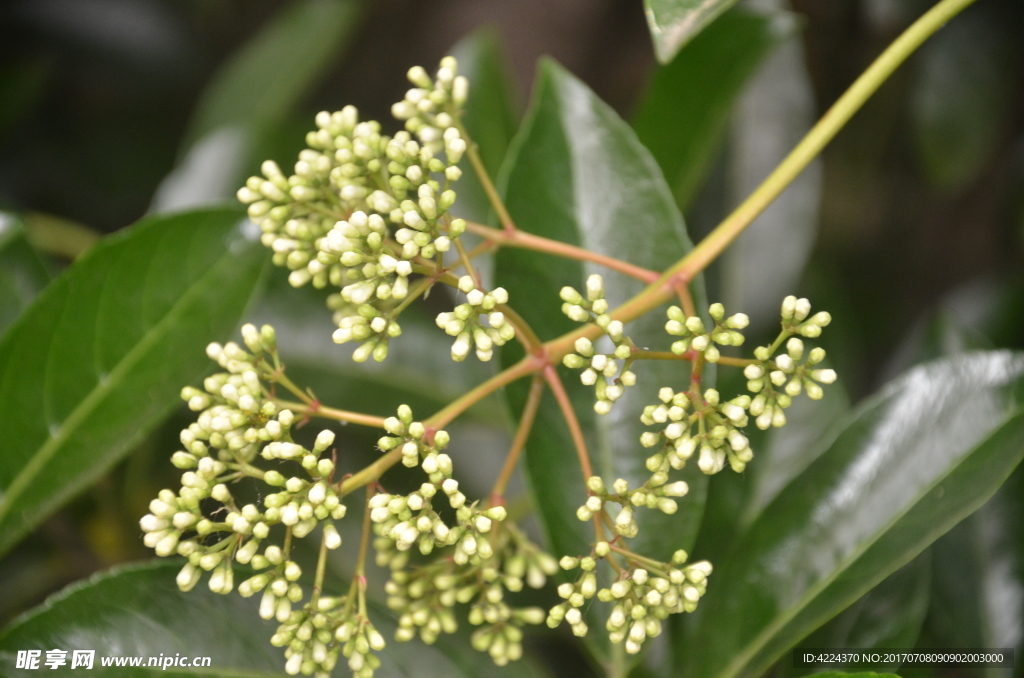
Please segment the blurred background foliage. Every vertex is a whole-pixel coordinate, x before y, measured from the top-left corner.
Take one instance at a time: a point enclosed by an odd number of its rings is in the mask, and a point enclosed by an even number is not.
[[[388,120],[390,104],[401,97],[409,64],[431,65],[455,46],[494,95],[471,112],[487,166],[496,173],[530,94],[538,56],[552,55],[629,121],[660,164],[696,242],[763,178],[874,57],[931,3],[926,0],[750,0],[731,10],[683,48],[671,64],[657,65],[639,0],[521,0],[511,4],[462,0],[291,0],[22,0],[0,8],[0,333],[74,255],[146,214],[223,202],[266,156],[288,166],[316,112],[355,103],[364,117]],[[713,478],[697,554],[714,560],[795,475],[812,463],[817,440],[856,403],[913,364],[973,348],[1024,347],[1024,43],[1024,6],[1017,0],[981,0],[932,39],[893,76],[826,150],[706,275],[709,297],[751,314],[755,332],[767,333],[780,296],[797,289],[836,319],[823,341],[843,382],[818,410],[792,410],[792,426],[758,440],[772,466]],[[1023,477],[1020,468],[990,503],[813,635],[807,644],[942,647],[1020,644],[1024,622]],[[183,409],[166,421],[123,461],[0,560],[0,625],[63,586],[113,564],[147,558],[136,523],[151,497],[176,476],[166,459],[188,417]],[[330,320],[316,291],[291,292],[276,270],[250,317],[276,323],[296,382],[309,384],[326,403],[382,412],[410,399],[415,411],[432,411],[488,373],[474,364],[439,372],[422,356],[447,354],[446,339],[409,323],[412,340],[392,352],[387,371],[357,369],[329,343]],[[453,438],[473,464],[463,464],[469,486],[483,493],[505,447],[507,417],[496,400],[479,405]],[[534,643],[554,674],[578,675],[579,652],[556,635]],[[341,456],[353,471],[371,458],[373,432],[348,430]],[[460,196],[466,211],[486,220],[485,202],[472,187]],[[776,674],[796,675],[783,661]]]

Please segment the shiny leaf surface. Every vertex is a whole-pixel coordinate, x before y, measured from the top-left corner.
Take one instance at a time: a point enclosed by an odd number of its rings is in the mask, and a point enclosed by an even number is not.
[[[101,242],[51,283],[0,341],[0,408],[5,414],[4,434],[5,450],[0,460],[0,553],[6,551],[27,531],[104,472],[125,453],[177,403],[180,389],[210,368],[204,349],[209,341],[226,339],[236,326],[256,286],[265,260],[265,249],[243,235],[241,210],[210,210],[165,217],[151,217]]]
[[[592,249],[655,270],[664,269],[691,249],[683,222],[657,164],[626,124],[584,85],[552,60],[541,64],[531,108],[511,148],[503,171],[502,186],[513,220],[526,231]],[[638,419],[643,406],[655,401],[659,386],[686,384],[687,369],[672,361],[651,361],[633,364],[638,381],[604,418],[593,413],[594,389],[580,384],[578,371],[559,370],[588,438],[591,460],[607,482],[623,476],[635,487],[651,475],[643,465],[647,455],[637,440],[644,429]],[[574,448],[555,401],[547,393],[526,449],[526,467],[552,547],[559,555],[584,553],[592,539],[591,525],[579,522],[574,513],[584,500],[583,484]],[[579,327],[560,312],[559,288],[567,284],[582,290],[587,272],[603,273],[612,307],[642,290],[645,284],[620,274],[531,251],[506,248],[497,254],[496,283],[506,287],[515,306],[544,340]],[[639,511],[640,533],[630,547],[655,558],[668,558],[674,549],[691,547],[701,516],[706,479],[693,467],[685,471],[692,490],[673,517],[654,511]],[[663,313],[655,311],[625,328],[637,345],[663,349],[668,345]],[[529,382],[520,382],[507,389],[514,413],[522,410]],[[522,354],[507,346],[502,357],[506,364]],[[704,306],[702,284],[697,284],[697,305]]]
[[[15,669],[17,650],[39,649],[43,651],[54,649],[96,649],[94,668],[88,675],[124,678],[204,676],[211,678],[267,678],[284,675],[283,650],[268,643],[278,624],[258,617],[259,595],[245,600],[236,593],[224,596],[210,592],[203,583],[187,594],[178,590],[174,578],[182,563],[175,559],[118,568],[71,586],[16,621],[0,635],[0,672],[11,678],[36,675],[37,671]],[[390,639],[397,625],[385,612],[370,612],[375,624],[387,639],[387,648],[379,655],[382,665],[375,675],[381,678],[408,676],[426,678],[534,675],[523,661],[502,668],[495,667],[488,657],[445,635],[433,647],[417,642],[400,644]],[[210,668],[102,667],[102,657],[114,656],[146,657],[181,655],[212,658]],[[348,670],[340,665],[337,674]]]
[[[50,281],[50,273],[40,256],[28,242],[18,218],[10,213],[0,212],[0,336],[6,330]]]
[[[826,452],[780,493],[748,531],[730,557],[716,570],[696,633],[688,648],[694,675],[723,677],[760,675],[784,651],[847,606],[984,503],[994,493],[1024,456],[1024,416],[1020,412],[1024,356],[1003,352],[971,354],[937,361],[913,370],[866,403]]]
[[[489,30],[480,30],[457,42],[450,53],[458,59],[459,72],[468,78],[471,85],[463,119],[463,123],[473,141],[478,145],[480,158],[493,180],[499,172],[510,142],[515,134],[518,126],[513,82],[508,69],[506,57],[497,33]],[[469,219],[483,223],[488,222],[492,209],[467,156],[461,163],[464,174],[458,185],[458,200],[453,211]]]
[[[915,647],[928,609],[931,596],[931,554],[929,549],[902,568],[891,575],[849,607],[801,642],[799,647],[816,648],[833,648],[840,652],[849,649],[868,650]],[[789,663],[784,656],[780,663],[784,675],[805,675],[828,668],[849,668],[845,666],[818,666],[787,671]],[[896,671],[900,666],[896,664],[877,664],[872,667],[887,671]]]
[[[663,65],[671,62],[680,49],[720,15],[734,4],[737,0],[644,0],[644,6],[649,29],[651,33],[657,58]]]
[[[726,13],[686,46],[671,63],[657,70],[637,109],[633,125],[640,140],[656,158],[680,207],[685,210],[704,181],[723,139],[734,103],[742,88],[771,49],[795,30],[793,17],[785,12],[766,15],[735,9]]]

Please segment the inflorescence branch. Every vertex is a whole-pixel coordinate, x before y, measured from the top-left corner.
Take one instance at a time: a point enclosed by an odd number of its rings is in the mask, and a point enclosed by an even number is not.
[[[420,66],[408,71],[413,86],[391,111],[406,129],[387,137],[377,121],[360,121],[354,107],[319,114],[291,175],[270,161],[237,192],[292,285],[336,288],[328,300],[337,326],[336,343],[359,342],[352,359],[382,361],[401,330],[398,319],[405,309],[440,281],[466,300],[436,317],[439,328],[455,338],[451,358],[491,360],[495,348],[516,337],[527,355],[420,422],[405,404],[389,418],[328,407],[286,377],[273,327],[242,327],[243,344],[209,345],[207,353],[223,370],[181,394],[198,419],[181,432],[181,446],[170,459],[183,473],[179,490],[162,490],[139,523],[156,555],[187,558],[176,583],[187,592],[209,571],[209,589],[225,595],[234,589],[234,561],[256,572],[236,586],[242,596],[262,595],[258,614],[279,624],[270,642],[284,648],[287,672],[327,678],[341,657],[358,678],[370,678],[381,663],[375,654],[387,644],[367,614],[365,563],[372,538],[377,564],[390,570],[387,605],[398,617],[397,641],[433,640],[458,628],[454,606],[468,604],[473,646],[501,665],[521,657],[522,626],[544,622],[553,628],[565,620],[578,636],[589,632],[581,610],[594,598],[612,605],[605,625],[611,641],[635,655],[670,614],[695,610],[713,567],[678,549],[666,563],[632,551],[624,542],[638,535],[637,510],[674,514],[689,485],[673,476],[693,458],[702,473],[742,472],[754,456],[744,427],[783,427],[787,407],[801,394],[818,400],[837,374],[823,365],[825,350],[804,343],[818,338],[832,317],[793,295],[782,300],[779,336],[746,358],[723,356],[720,349],[744,344],[745,314],[727,315],[721,303],[697,310],[688,286],[800,173],[894,69],[928,37],[973,0],[942,0],[895,41],[835,104],[764,183],[686,256],[662,273],[517,230],[461,121],[470,86],[451,57],[444,58],[432,79]],[[519,531],[504,508],[506,488],[534,426],[545,387],[551,388],[577,453],[588,494],[576,517],[593,522],[595,538],[588,553],[552,558]],[[486,289],[471,260],[478,254],[507,245],[596,264],[649,283],[646,289],[614,310],[608,307],[603,277],[591,274],[583,291],[562,288],[562,311],[581,327],[544,343],[514,309],[504,288]],[[631,367],[636,360],[676,360],[684,367],[676,389],[666,384],[640,415],[650,477],[640,484],[594,475],[579,419],[556,367],[560,362],[595,391],[594,411],[606,415],[637,378]],[[458,487],[444,427],[489,395],[527,375],[533,377],[512,445],[487,502],[471,502]],[[380,458],[354,474],[335,479],[335,432],[322,429],[312,442],[296,442],[292,430],[313,417],[380,428]],[[347,596],[323,594],[328,554],[343,542],[335,523],[348,513],[342,500],[361,487],[367,492],[355,575]],[[498,230],[452,216],[462,157],[468,157],[503,227]],[[638,347],[629,336],[627,324],[676,297],[681,305],[667,309],[668,351]],[[727,399],[713,388],[702,389],[701,376],[707,363],[742,368],[747,392]],[[541,586],[561,569],[560,602],[548,611],[511,605],[507,594]],[[317,529],[320,545],[311,593],[307,600],[291,546]],[[421,486],[407,495],[386,494],[378,483],[384,473],[399,462],[424,474]],[[232,489],[244,477],[266,485],[258,504],[239,501]],[[468,253],[459,237],[468,230],[486,241]],[[614,577],[601,589],[596,572],[603,562]],[[437,513],[435,500],[454,510],[454,521]],[[444,254],[454,248],[458,263],[446,268]],[[276,397],[279,386],[300,402]],[[424,559],[409,561],[414,547]]]

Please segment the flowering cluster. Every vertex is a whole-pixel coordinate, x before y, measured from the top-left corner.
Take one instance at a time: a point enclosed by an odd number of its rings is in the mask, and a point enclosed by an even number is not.
[[[477,651],[488,652],[497,665],[503,665],[522,656],[522,625],[539,624],[544,620],[544,611],[538,608],[514,608],[505,600],[506,594],[523,590],[524,583],[533,588],[542,588],[548,577],[557,571],[555,560],[541,551],[512,525],[503,522],[504,508],[498,515],[497,507],[470,515],[463,506],[459,522],[462,529],[493,515],[496,519],[493,525],[475,525],[476,548],[473,553],[457,549],[453,557],[439,558],[418,568],[404,569],[404,562],[389,558],[386,550],[378,551],[378,562],[392,567],[392,576],[386,587],[389,607],[399,615],[399,626],[395,637],[400,641],[409,641],[418,634],[424,642],[432,643],[441,632],[454,633],[458,627],[453,611],[456,604],[470,604],[469,623],[481,627],[472,634],[472,644]],[[489,527],[485,532],[478,527]]]
[[[669,386],[659,390],[660,403],[645,407],[640,420],[647,426],[665,426],[659,431],[642,433],[640,441],[643,446],[658,449],[656,454],[647,459],[647,468],[659,479],[671,469],[681,469],[699,448],[698,466],[705,474],[713,474],[722,470],[727,459],[734,471],[741,472],[753,456],[747,437],[739,430],[748,424],[747,409],[752,400],[745,394],[723,403],[717,390],[707,389],[695,399],[693,393],[675,392]]]
[[[448,334],[457,337],[451,348],[452,359],[458,362],[465,360],[471,348],[475,346],[477,358],[482,361],[489,361],[493,355],[493,346],[501,346],[516,336],[514,328],[501,311],[495,310],[497,306],[507,303],[508,295],[504,288],[499,287],[488,293],[478,288],[472,276],[466,275],[458,280],[458,289],[466,294],[467,301],[459,305],[451,312],[441,312],[436,319],[436,324]],[[482,319],[486,317],[488,325],[484,325]]]
[[[809,317],[811,306],[808,300],[789,296],[782,303],[782,331],[773,344],[755,349],[755,360],[743,370],[748,380],[747,387],[755,395],[748,406],[750,414],[754,416],[756,425],[762,429],[786,424],[784,409],[789,407],[793,398],[804,392],[813,400],[821,399],[824,395],[821,384],[833,384],[837,376],[834,370],[816,367],[827,357],[824,349],[816,347],[805,353],[804,341],[798,335],[808,338],[816,338],[831,321],[830,313],[821,312]],[[786,347],[786,353],[775,355],[784,342]]]
[[[599,476],[593,476],[588,479],[587,486],[590,493],[586,503],[577,510],[577,517],[582,521],[587,521],[605,509],[605,503],[610,502],[622,506],[613,523],[615,531],[628,539],[637,536],[638,528],[634,516],[634,508],[644,507],[658,510],[669,515],[674,514],[679,507],[673,498],[685,496],[689,489],[686,481],[667,482],[667,477],[656,474],[640,488],[631,489],[625,479],[619,478],[613,484],[611,493],[607,489],[603,481]]]
[[[702,355],[707,362],[717,363],[721,354],[715,344],[723,346],[741,346],[745,337],[738,331],[749,326],[749,319],[745,314],[739,313],[726,318],[723,304],[715,303],[709,307],[709,314],[716,324],[709,332],[700,317],[696,316],[687,317],[679,306],[672,306],[667,310],[668,319],[665,328],[670,335],[683,337],[672,344],[671,351],[679,356],[690,350]]]
[[[444,58],[433,82],[421,67],[410,69],[408,76],[414,86],[392,110],[407,128],[391,137],[382,134],[378,121],[359,121],[357,110],[350,105],[335,113],[321,112],[316,117],[317,130],[310,132],[292,174],[287,177],[273,160],[262,163],[262,176],[251,177],[236,195],[248,208],[249,217],[263,230],[262,242],[274,251],[273,263],[290,269],[289,281],[293,286],[340,287],[340,292],[330,301],[339,329],[333,337],[340,343],[355,340],[364,342],[354,354],[355,360],[385,360],[389,339],[401,334],[396,318],[402,307],[395,304],[408,296],[413,264],[430,265],[432,259],[446,252],[467,227],[463,219],[452,219],[449,212],[457,197],[451,186],[462,176],[458,164],[468,147],[460,132],[459,120],[468,92],[468,81],[457,72],[455,58]]]
[[[565,556],[559,563],[565,571],[579,569],[581,573],[575,582],[560,584],[557,594],[566,601],[551,608],[547,618],[548,627],[555,628],[564,620],[569,624],[576,636],[585,636],[589,629],[583,618],[582,609],[588,600],[596,596],[599,601],[614,604],[606,623],[610,641],[617,644],[625,641],[625,650],[631,654],[639,653],[646,638],[658,637],[662,630],[662,621],[674,613],[693,612],[706,589],[706,579],[713,569],[707,560],[687,565],[688,556],[684,550],[676,551],[670,563],[661,563],[626,552],[624,557],[635,566],[628,570],[616,566],[620,576],[608,587],[599,589],[595,570],[600,559],[610,559],[612,548],[608,542],[598,541],[591,555],[580,558]]]
[[[504,600],[504,591],[517,592],[523,588],[523,574],[530,585],[539,589],[556,570],[553,559],[542,552],[511,525],[504,525],[507,514],[504,507],[478,508],[476,504],[469,504],[452,475],[452,459],[441,451],[449,440],[446,432],[438,430],[428,444],[425,425],[414,420],[410,407],[400,406],[397,417],[385,419],[385,428],[390,435],[380,438],[379,447],[384,451],[399,449],[403,463],[410,467],[420,466],[429,479],[409,495],[377,494],[369,500],[370,519],[374,524],[376,558],[378,565],[392,569],[392,579],[387,583],[388,606],[399,615],[398,641],[410,640],[418,634],[425,642],[432,643],[441,632],[452,633],[458,628],[452,609],[456,603],[472,603],[469,619],[473,625],[484,625],[474,636],[474,646],[489,653],[499,666],[521,656],[521,625],[541,622],[544,614],[539,610],[511,608]],[[408,552],[415,544],[424,556],[439,548],[452,548],[424,566],[408,569]],[[456,525],[448,526],[431,503],[440,492],[456,512]]]
[[[182,448],[171,459],[183,472],[179,490],[163,489],[140,522],[146,544],[162,556],[177,554],[188,559],[176,580],[182,591],[191,590],[208,570],[210,590],[226,595],[235,588],[233,562],[249,566],[254,573],[236,586],[244,598],[261,594],[259,615],[279,623],[271,644],[284,648],[287,672],[327,678],[342,657],[358,678],[372,678],[386,641],[368,619],[364,562],[371,532],[378,565],[390,569],[386,604],[398,617],[397,641],[419,638],[428,643],[458,628],[454,607],[467,605],[473,646],[501,666],[522,656],[523,626],[544,621],[553,628],[566,621],[578,637],[589,632],[583,611],[594,599],[611,605],[605,625],[611,640],[638,654],[647,638],[657,637],[668,614],[695,611],[712,569],[707,561],[692,563],[681,549],[666,563],[630,551],[624,544],[639,533],[636,511],[645,508],[672,515],[689,489],[685,481],[669,478],[695,456],[701,472],[743,471],[754,455],[743,429],[752,421],[762,429],[786,424],[784,411],[801,392],[816,400],[837,374],[822,366],[825,350],[804,345],[832,321],[827,312],[812,315],[809,301],[790,296],[782,302],[781,332],[770,345],[757,348],[752,359],[722,356],[722,347],[741,347],[749,319],[716,303],[707,308],[713,326],[673,305],[666,314],[672,352],[638,349],[610,313],[602,276],[590,275],[583,293],[569,286],[561,289],[562,311],[575,322],[593,324],[562,359],[596,395],[595,412],[606,415],[636,380],[632,365],[638,359],[687,360],[691,365],[685,391],[665,386],[641,414],[649,477],[640,485],[619,477],[608,488],[600,475],[587,478],[587,498],[576,517],[595,522],[595,541],[588,555],[554,558],[539,549],[509,520],[501,495],[533,420],[526,418],[488,504],[469,501],[454,476],[448,433],[416,420],[407,404],[386,420],[323,408],[284,376],[272,327],[243,326],[244,346],[211,344],[206,352],[223,370],[181,393],[198,420],[181,433]],[[334,314],[336,343],[358,342],[353,360],[385,360],[391,340],[401,335],[400,313],[438,281],[454,282],[443,255],[455,247],[466,273],[455,285],[466,300],[436,317],[436,324],[453,338],[451,358],[463,362],[472,350],[482,362],[523,330],[503,288],[482,289],[460,240],[468,223],[451,215],[462,157],[471,150],[460,120],[468,95],[468,80],[458,74],[455,59],[446,56],[433,77],[418,66],[406,73],[413,86],[391,110],[405,129],[388,137],[377,121],[360,121],[355,107],[320,113],[290,174],[270,160],[237,192],[278,266],[288,267],[290,285],[334,289],[327,302]],[[335,480],[334,432],[321,430],[309,449],[292,438],[297,414],[383,425],[377,447],[386,457],[346,480]],[[347,596],[321,596],[327,551],[343,544],[335,522],[346,517],[343,495],[364,484],[368,489],[356,574]],[[743,368],[749,393],[726,400],[717,390],[700,386],[706,362]],[[303,571],[291,556],[292,542],[318,530],[322,541],[315,582],[308,600],[299,582]],[[516,606],[514,597],[526,587],[541,588],[560,569],[578,576],[557,586],[560,602],[549,609]],[[379,483],[381,472],[396,462],[422,470],[427,478],[409,494],[388,493]],[[252,504],[235,498],[234,482],[254,478],[270,489]],[[484,386],[442,411],[443,418],[488,390]],[[549,371],[545,350],[520,364]],[[304,405],[276,399],[278,386],[297,394]],[[536,413],[540,389],[531,391],[530,412]],[[598,567],[615,575],[601,588]],[[587,452],[579,443],[582,467]]]
[[[606,414],[610,412],[615,401],[623,395],[625,387],[632,386],[636,383],[636,375],[628,369],[632,362],[633,343],[624,334],[624,327],[622,321],[614,320],[607,314],[608,308],[602,275],[594,274],[588,277],[586,284],[586,298],[574,288],[567,286],[560,291],[560,296],[563,301],[562,310],[569,318],[579,322],[593,322],[607,335],[614,345],[613,353],[597,353],[590,339],[582,337],[575,342],[575,353],[567,354],[563,359],[563,364],[572,369],[584,369],[579,378],[584,385],[595,387],[596,400],[594,408],[597,413]],[[624,361],[621,374],[618,360]]]
[[[327,678],[337,663],[339,654],[346,658],[349,667],[357,678],[371,678],[381,661],[370,651],[379,651],[385,648],[384,638],[374,627],[365,614],[365,603],[357,610],[359,604],[352,595],[339,597],[320,597],[306,605],[303,609],[292,612],[272,636],[271,643],[278,647],[285,647],[286,671],[289,675],[315,675],[319,678]]]

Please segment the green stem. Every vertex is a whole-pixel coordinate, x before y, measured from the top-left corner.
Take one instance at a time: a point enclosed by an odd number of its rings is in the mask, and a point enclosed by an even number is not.
[[[491,179],[478,153],[478,146],[471,138],[463,125],[459,122],[458,127],[461,135],[467,144],[467,154],[476,175],[504,229],[508,232],[516,232],[516,227],[505,205]]]
[[[627,322],[643,315],[669,300],[678,281],[689,282],[708,266],[795,179],[892,73],[901,64],[929,37],[975,0],[942,0],[913,24],[882,53],[836,102],[781,163],[748,198],[688,254],[671,267],[654,283],[611,313],[612,318]],[[546,347],[554,359],[559,359],[571,350],[576,339],[583,336],[594,338],[600,333],[590,328],[583,328],[547,343]]]
[[[325,574],[327,555],[328,551],[326,541],[326,533],[322,537],[313,589],[311,596],[310,607],[315,610],[317,602],[322,590],[322,586]]]
[[[540,374],[536,374],[533,379],[528,397],[512,444],[502,469],[492,489],[490,503],[495,506],[504,504],[504,494],[522,451],[531,432],[536,416],[544,389],[544,382]]]
[[[674,277],[688,281],[705,268],[759,215],[789,186],[845,125],[850,119],[902,63],[927,39],[975,0],[942,0],[915,22],[886,49],[832,106],[803,139],[750,196],[740,205],[685,258],[666,272],[662,279]]]
[[[521,230],[509,231],[491,228],[472,222],[467,222],[467,230],[497,245],[533,250],[571,259],[595,263],[648,283],[655,281],[660,277],[659,273],[618,259],[569,244],[535,235]]]

